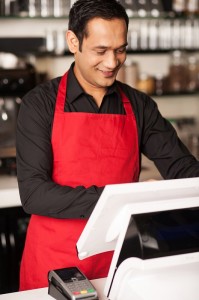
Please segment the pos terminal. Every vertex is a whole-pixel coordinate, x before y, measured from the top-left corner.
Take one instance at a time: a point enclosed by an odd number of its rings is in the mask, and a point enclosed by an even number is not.
[[[104,293],[109,300],[169,300],[189,300],[198,300],[199,292],[199,178],[191,178],[189,179],[180,179],[151,182],[112,185],[106,186],[77,244],[79,258],[83,259],[92,255],[111,250],[115,250],[106,283]]]

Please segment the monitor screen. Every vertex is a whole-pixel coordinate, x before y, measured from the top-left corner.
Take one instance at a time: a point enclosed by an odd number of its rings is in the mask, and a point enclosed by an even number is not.
[[[143,259],[149,259],[159,257],[174,255],[199,251],[199,208],[187,208],[185,209],[179,209],[173,210],[139,214],[135,215],[131,215],[128,228],[126,232],[116,266],[116,268],[126,259],[130,257],[137,257]]]

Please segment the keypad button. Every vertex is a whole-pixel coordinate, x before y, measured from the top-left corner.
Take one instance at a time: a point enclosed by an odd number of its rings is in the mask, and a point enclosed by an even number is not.
[[[79,295],[81,293],[77,291],[74,291],[73,294],[75,295]]]

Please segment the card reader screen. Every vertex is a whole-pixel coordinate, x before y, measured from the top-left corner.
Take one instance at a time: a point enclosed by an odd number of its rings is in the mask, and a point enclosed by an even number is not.
[[[199,208],[192,208],[190,209],[184,209],[141,214],[137,215],[132,215],[129,224],[120,254],[117,267],[125,259],[129,257],[138,257],[144,259],[166,256],[199,251]]]
[[[56,270],[54,271],[59,275],[57,276],[61,277],[64,282],[69,282],[74,281],[74,277],[77,280],[82,280],[86,279],[83,275],[83,274],[79,272],[77,268],[73,267],[69,268],[68,268]]]

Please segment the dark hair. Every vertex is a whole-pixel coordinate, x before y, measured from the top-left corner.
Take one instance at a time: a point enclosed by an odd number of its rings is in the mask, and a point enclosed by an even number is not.
[[[69,16],[68,29],[74,32],[77,37],[79,41],[80,49],[81,50],[83,39],[84,37],[88,36],[87,27],[88,22],[93,19],[98,17],[106,20],[117,19],[124,19],[126,23],[128,29],[129,19],[126,12],[124,7],[116,0],[77,0],[73,5],[70,11]]]

